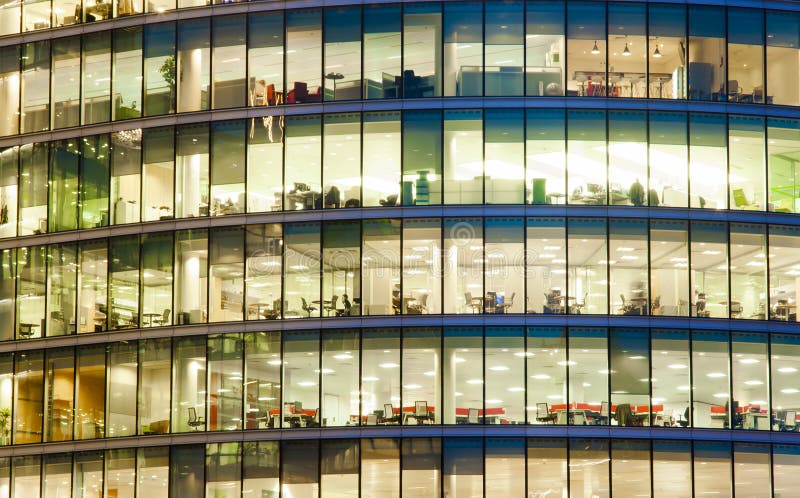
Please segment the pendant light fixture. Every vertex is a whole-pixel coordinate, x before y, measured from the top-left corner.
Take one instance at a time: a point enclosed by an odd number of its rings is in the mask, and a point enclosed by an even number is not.
[[[600,53],[600,51],[597,45],[597,41],[594,41],[594,43],[593,47],[591,51],[592,54],[596,55]]]
[[[662,55],[657,45],[653,53],[653,55],[654,58],[658,58],[662,57]]]
[[[630,56],[631,54],[627,43],[626,41],[622,55],[625,56]]]

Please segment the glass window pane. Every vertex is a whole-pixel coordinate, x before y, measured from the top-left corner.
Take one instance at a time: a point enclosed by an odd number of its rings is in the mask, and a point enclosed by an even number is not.
[[[5,104],[4,108],[0,115],[0,136],[12,135],[19,132],[19,104],[20,48],[17,44],[0,48],[0,93]],[[2,28],[5,12],[12,10],[8,7],[0,8],[0,33],[2,33]],[[54,54],[54,65],[59,66],[64,64],[58,57],[59,53],[57,50]],[[65,48],[71,47],[67,38],[62,41]]]
[[[109,253],[109,294],[111,317],[109,329],[136,328],[140,325],[139,312],[139,257],[140,243],[138,235],[110,238]]]
[[[330,440],[322,440],[320,455],[320,476],[321,498],[337,498],[357,494],[359,478],[359,450],[360,446],[358,440],[354,439]]]
[[[50,75],[50,40],[44,40],[36,42],[26,43],[21,46],[21,102],[22,114],[20,120],[20,133],[27,133],[48,130],[50,119],[49,95]]]
[[[203,323],[207,321],[208,281],[208,232],[204,230],[189,230],[176,232],[174,283],[175,301],[174,307],[176,311],[175,323],[179,325],[195,323]]]
[[[361,422],[366,425],[398,425],[401,420],[400,389],[400,329],[363,329],[362,334],[361,396]],[[362,472],[362,480],[367,474]]]
[[[141,128],[111,134],[111,201],[111,224],[135,223],[140,221],[141,203],[141,163],[142,133]]]
[[[531,96],[559,96],[564,95],[564,70],[565,38],[564,33],[565,25],[565,3],[561,0],[554,1],[544,0],[527,0],[526,27],[525,41],[526,45],[526,95]]]
[[[727,332],[713,332],[693,331],[692,336],[692,391],[693,407],[691,417],[693,427],[729,428],[729,412],[732,406],[729,402],[730,383],[730,371],[729,364],[730,356]],[[738,401],[733,401],[733,413],[737,412]],[[699,461],[695,455],[695,465]]]
[[[6,5],[0,8],[0,34],[4,35],[18,33],[20,32],[21,16],[21,2],[15,2],[10,5]]]
[[[44,142],[33,144],[28,144],[20,146],[20,198],[19,235],[26,235],[46,233],[48,229],[48,193],[49,183],[48,179],[49,149],[49,143]]]
[[[766,51],[766,73],[769,93],[765,98],[764,102],[768,104],[791,105],[800,105],[800,90],[788,82],[785,75],[800,73],[800,60],[798,52],[800,48],[800,13],[785,11],[766,11],[767,46]]]
[[[527,438],[527,481],[528,493],[534,496],[552,494],[556,496],[568,496],[568,465],[566,439],[546,438]]]
[[[607,234],[606,221],[602,219],[582,218],[569,218],[568,223],[568,256],[569,286],[566,299],[567,313],[578,314],[606,314],[608,309],[608,277],[607,270],[609,263],[607,259]]]
[[[91,228],[109,225],[109,173],[110,140],[107,134],[84,137],[81,142],[80,163],[80,192],[79,197],[80,205],[80,228]],[[67,191],[71,186],[67,183],[73,181],[68,171],[59,168],[59,172],[63,171],[63,176],[51,172],[51,179],[61,178],[64,182],[62,190],[56,189],[51,190],[52,195],[57,195],[66,202],[72,199]],[[67,229],[71,220],[64,219],[60,229]]]
[[[247,45],[249,70],[249,106],[274,106],[284,102],[283,65],[284,29],[282,12],[259,12],[248,15]]]
[[[404,438],[401,443],[402,447],[401,460],[402,471],[401,478],[402,496],[414,496],[418,498],[437,498],[441,496],[442,477],[441,473],[442,443],[441,438]]]
[[[649,204],[647,192],[648,153],[646,113],[634,111],[609,111],[608,116],[608,133],[609,137],[608,154],[608,171],[611,194],[610,204],[615,205],[625,205],[644,206]],[[650,164],[652,175],[655,169],[664,166],[652,160]],[[653,147],[651,143],[650,150],[653,155]]]
[[[363,246],[361,283],[363,304],[362,315],[385,315],[400,314],[401,310],[400,281],[400,243],[401,221],[396,219],[378,220],[363,220]]]
[[[93,345],[76,348],[76,360],[75,425],[75,439],[90,439],[103,437],[103,431],[105,423],[104,409],[105,405],[104,394],[106,383],[106,349],[104,345]]]
[[[465,110],[461,111],[448,110],[444,111],[444,142],[445,204],[483,204],[484,173],[483,168],[483,125],[482,112],[478,110]]]
[[[297,103],[320,102],[322,81],[321,75],[322,61],[322,13],[320,9],[298,9],[287,11],[286,16],[286,61],[287,95],[285,102],[291,104]]]
[[[174,171],[175,167],[174,144],[174,128],[170,127],[143,129],[143,139],[142,190],[143,194],[142,203],[142,221],[151,221],[172,219],[174,215]]]
[[[440,255],[441,219],[430,219],[408,219],[403,221],[402,244],[403,265],[402,272],[402,298],[401,309],[403,314],[436,314],[441,313],[442,264]]]
[[[141,117],[142,106],[142,27],[114,30],[113,87],[114,114],[113,119],[118,120]],[[124,5],[134,3],[129,0],[118,0]]]
[[[319,392],[320,376],[320,335],[318,331],[286,331],[283,335],[283,357],[284,361],[283,376],[283,428],[315,427],[319,425],[320,418],[319,409],[320,396]],[[284,470],[287,464],[284,455]]]
[[[181,218],[203,216],[209,216],[209,131],[207,123],[178,126],[176,131],[175,194],[176,217]]]
[[[167,486],[169,477],[169,467],[170,447],[156,447],[148,448],[138,448],[137,469],[137,498],[167,498],[169,490]]]
[[[650,496],[651,477],[650,442],[646,440],[611,440],[611,471],[612,493],[618,496],[629,496],[646,497]],[[681,480],[676,476],[676,480]]]
[[[75,364],[74,349],[70,347],[47,350],[45,362],[45,380],[46,403],[44,417],[44,442],[59,441],[70,441],[73,437],[73,428],[75,408],[74,399],[74,386]]]
[[[730,199],[731,209],[748,210],[765,210],[765,179],[766,175],[764,118],[759,117],[729,116],[730,163],[729,167]]]
[[[690,299],[689,290],[689,264],[688,223],[683,221],[650,220],[650,267],[649,271],[651,290],[650,312],[654,315],[681,316],[688,316]]]
[[[59,40],[53,47],[52,62],[53,68],[52,73],[53,83],[51,87],[51,97],[52,125],[53,129],[77,126],[80,124],[80,93],[81,41],[80,37],[73,37]],[[9,89],[4,87],[4,94],[8,99],[9,103],[18,99],[18,90],[13,94],[9,93]],[[0,129],[0,135],[4,134]]]
[[[80,267],[79,278],[80,293],[78,306],[79,310],[79,328],[78,333],[88,333],[105,331],[107,327],[108,309],[107,303],[108,281],[108,253],[107,242],[104,238],[99,240],[82,242],[80,246],[79,263]]]
[[[326,332],[322,339],[322,426],[333,426],[358,425],[359,390],[358,369],[359,346],[358,335],[358,330],[334,330]]]
[[[245,265],[246,301],[246,319],[250,320],[273,319],[279,318],[281,313],[282,257],[283,241],[281,224],[266,224],[264,225],[248,225],[245,229],[245,238],[247,259]]]
[[[586,204],[603,205],[607,203],[607,190],[606,115],[605,111],[585,110],[568,110],[568,190],[570,197],[568,201],[572,204]]]
[[[770,211],[794,213],[800,212],[800,170],[793,158],[797,154],[800,141],[800,121],[791,119],[768,118],[768,138],[767,142],[768,152],[768,173],[769,197],[767,206]]]
[[[769,372],[767,338],[765,334],[749,333],[733,333],[731,347],[732,358],[733,404],[738,403],[740,412],[731,415],[734,419],[733,428],[768,431],[771,425],[769,405],[769,390],[768,386]]]
[[[169,498],[197,498],[202,496],[205,485],[205,445],[183,445],[181,446],[174,446],[170,448],[169,467]]]
[[[230,442],[226,443],[215,443],[206,445],[206,496],[210,498],[239,498],[241,494],[241,483],[242,459],[240,442]]]
[[[207,383],[206,368],[206,336],[178,338],[174,339],[173,344],[172,375],[172,432],[184,432],[200,430],[206,430],[206,387]]]
[[[82,118],[83,125],[109,121],[111,116],[110,104],[111,82],[111,31],[92,33],[83,36],[82,72],[83,79],[82,88],[83,113]],[[97,4],[108,6],[110,4]]]
[[[497,300],[496,293],[492,303],[489,294],[484,295],[483,273],[484,269],[483,234],[482,218],[445,218],[444,223],[444,245],[443,249],[444,261],[444,313],[482,313],[485,307],[491,307],[491,311],[495,311]]]
[[[210,19],[203,19],[182,21],[178,25],[177,43],[178,47],[177,76],[178,112],[185,112],[207,110],[210,106],[209,88],[210,84]],[[165,81],[170,81],[162,71]],[[166,66],[167,72],[172,70]]]
[[[279,478],[280,456],[279,452],[280,446],[279,441],[260,441],[256,442],[243,442],[242,492],[244,496],[278,497],[280,484]]]
[[[281,441],[281,476],[280,480],[282,495],[287,494],[294,497],[315,498],[319,497],[319,478],[320,474],[319,461],[319,450],[320,442],[316,440],[308,440],[304,441]]]
[[[485,203],[508,204],[520,204],[524,203],[525,190],[524,186],[525,178],[525,142],[524,138],[525,130],[524,115],[521,109],[508,110],[488,109],[485,113],[485,142],[484,155],[486,173],[485,188]]]
[[[614,97],[641,98],[647,98],[647,80],[646,67],[647,63],[646,12],[646,4],[638,3],[608,3],[608,45],[609,83],[608,96]]]
[[[403,205],[419,205],[438,204],[442,203],[441,188],[442,160],[442,116],[441,111],[406,111],[403,115],[403,154],[402,201]]]
[[[361,115],[354,114],[327,114],[324,119],[323,168],[323,174],[324,208],[353,208],[361,206]]]
[[[770,311],[769,319],[794,322],[798,320],[796,307],[799,297],[800,288],[798,285],[797,278],[800,261],[800,230],[794,227],[775,225],[770,225],[769,230],[769,246],[770,250],[769,259]]]
[[[527,404],[526,409],[529,424],[567,424],[567,368],[566,329],[554,327],[529,327],[527,331],[527,348],[524,354],[527,359]],[[566,477],[566,465],[563,472]]]
[[[444,3],[444,96],[483,96],[483,2],[466,1],[455,3]],[[494,66],[490,60],[486,66]]]
[[[286,119],[285,181],[285,193],[286,197],[284,209],[289,210],[300,210],[321,209],[322,205],[321,190],[321,159],[322,151],[321,128],[321,118],[318,114],[308,116],[291,116]]]
[[[526,254],[526,274],[527,280],[526,313],[562,314],[567,312],[567,299],[566,240],[565,222],[563,218],[536,218],[527,218],[526,235],[527,239]]]
[[[144,41],[144,116],[150,116],[171,113],[175,112],[176,86],[176,68],[175,57],[176,43],[175,39],[176,33],[175,23],[164,23],[145,26]]]
[[[243,120],[211,122],[211,149],[210,162],[211,198],[210,215],[215,216],[243,213],[245,209],[245,179],[246,175],[245,124]]]
[[[361,312],[361,294],[360,249],[361,237],[360,232],[361,224],[357,221],[326,222],[323,226],[322,240],[323,244],[322,265],[323,278],[322,283],[322,301],[314,303],[320,306],[320,316],[359,316]]]
[[[603,405],[608,403],[608,377],[610,373],[608,363],[608,342],[606,329],[594,328],[574,328],[569,328],[569,359],[567,363],[569,379],[569,412],[565,409],[557,413],[559,418],[556,422],[560,424],[587,425],[598,413],[600,425],[611,423],[611,410],[607,415]],[[621,409],[617,404],[613,414],[613,423],[622,426],[632,425],[633,421],[629,410]]]
[[[281,370],[281,337],[279,331],[249,333],[245,335],[245,412],[247,429],[265,428],[280,428]]]
[[[485,330],[486,337],[484,341],[485,375],[485,408],[483,412],[483,419],[485,423],[494,424],[525,424],[525,365],[524,330],[520,327],[492,327]]]
[[[49,214],[48,219],[49,231],[75,230],[78,226],[79,194],[83,191],[78,186],[81,147],[77,139],[67,139],[51,143],[51,152],[49,164],[49,197],[48,204]],[[98,136],[86,137],[86,149],[93,147],[88,142],[92,139],[97,152]],[[103,176],[102,161],[98,164],[91,159],[87,159],[99,168],[95,172]]]
[[[139,434],[165,434],[170,432],[170,404],[171,356],[171,342],[170,338],[139,340],[139,360],[140,364],[138,382],[139,389],[138,400]]]
[[[12,412],[14,417],[13,426],[13,444],[40,443],[42,439],[44,405],[43,366],[44,351],[34,351],[15,354],[14,397],[14,404]],[[38,496],[38,491],[34,495],[17,494],[21,498],[25,496]]]
[[[606,96],[606,3],[575,1],[567,4],[567,18],[569,22],[567,27],[568,47],[567,57],[570,67],[567,84],[567,96]]]
[[[441,352],[441,328],[408,328],[403,330],[402,359],[402,423],[410,425],[441,424],[441,381],[439,364]],[[454,397],[454,391],[450,390],[450,395]]]
[[[483,476],[484,472],[483,465],[483,440],[478,438],[443,438],[443,487],[444,495],[448,497],[460,498],[469,497],[479,498],[483,497]]]
[[[691,316],[704,317],[728,317],[728,259],[727,250],[728,229],[725,223],[703,222],[693,221],[691,225],[691,252],[690,257],[691,265],[690,270],[692,294]]]
[[[399,4],[387,5],[365,5],[363,9],[363,67],[366,88],[364,98],[369,99],[387,99],[400,97],[402,79],[401,74],[401,9]]]
[[[442,18],[441,7],[439,3],[417,3],[405,6],[403,22],[403,94],[404,98],[437,97],[442,95],[442,75],[440,67],[442,56]]]
[[[690,159],[690,207],[697,208],[723,209],[727,208],[728,174],[728,152],[727,121],[723,115],[710,114],[690,113],[690,149],[689,153]]]
[[[692,463],[691,442],[687,441],[665,440],[652,440],[652,462],[653,498],[690,498],[692,494],[692,479],[676,479],[676,476],[690,476],[692,471]]]
[[[731,473],[731,446],[730,442],[706,441],[694,441],[694,490],[695,496],[704,495],[711,495],[732,496],[733,483]]]
[[[47,336],[54,336],[75,334],[77,290],[77,246],[74,242],[65,244],[56,244],[48,246],[48,277],[49,287],[47,299],[47,313],[46,332]]]
[[[757,319],[766,319],[767,272],[766,263],[766,237],[764,225],[733,223],[729,226],[730,234],[730,261],[731,299],[729,312],[731,318]]]
[[[528,203],[539,204],[564,204],[566,200],[565,192],[566,184],[565,115],[563,110],[552,109],[527,109],[526,114],[526,198]]]
[[[361,459],[360,465],[361,475],[360,484],[361,496],[371,496],[385,498],[400,498],[400,439],[394,439],[362,438],[360,451]]]
[[[524,75],[525,57],[524,53],[525,27],[524,0],[504,0],[502,1],[485,3],[485,38],[484,57],[486,68],[484,93],[488,96],[524,96]]]
[[[11,497],[16,498],[23,498],[40,496],[41,482],[40,483],[41,460],[41,456],[37,455],[13,457],[11,471],[13,476]]]
[[[725,33],[725,25],[719,21],[724,18],[725,12],[723,7],[701,6],[689,6],[689,63],[687,76],[689,93],[689,98],[693,100],[702,100],[725,101],[726,90]]]
[[[499,313],[520,313],[525,312],[524,299],[524,233],[523,222],[522,218],[486,218],[485,223],[485,271],[484,280],[486,288],[486,295],[489,299],[485,306],[485,311]]]
[[[66,454],[51,454],[45,455],[43,464],[42,481],[44,485],[42,494],[43,498],[59,498],[63,496],[71,496],[72,486],[72,469],[73,463],[72,454],[68,453]]]
[[[649,98],[678,99],[686,99],[686,9],[685,5],[649,4],[648,56],[649,72]]]
[[[14,340],[15,324],[14,316],[15,312],[16,285],[16,255],[17,251],[14,249],[5,249],[0,252],[0,340]]]
[[[240,334],[227,334],[223,335],[210,335],[208,341],[208,367],[209,371],[208,386],[208,430],[238,430],[242,429],[243,377],[242,373],[243,363],[243,342]]]
[[[23,15],[22,19],[23,25],[23,31],[30,31],[50,28],[50,2],[47,0],[23,0]]]
[[[246,15],[231,15],[229,16],[216,16],[212,18],[213,60],[213,81],[212,96],[214,109],[220,109],[234,107],[240,107],[246,105],[246,44]]]
[[[649,315],[648,276],[648,246],[647,242],[648,234],[648,224],[646,220],[632,219],[609,219],[609,238],[610,302],[611,314],[630,315]]]
[[[651,419],[651,425],[656,426],[688,427],[692,425],[692,414],[690,408],[690,380],[689,335],[687,331],[671,330],[653,330],[651,338],[652,353],[650,378],[652,397],[652,412],[657,415]],[[658,481],[657,474],[654,483]]]
[[[799,390],[796,385],[795,374],[800,367],[800,341],[795,337],[790,335],[774,334],[771,340],[771,359],[772,417],[773,430],[792,432],[796,430],[797,420],[797,412],[800,407],[800,397],[798,397]]]
[[[610,476],[609,469],[610,462],[609,453],[609,440],[599,439],[569,439],[570,483],[570,498],[607,498],[611,496],[609,481]]]
[[[13,403],[13,397],[12,392],[14,380],[13,357],[13,353],[8,352],[0,356],[0,445],[5,446],[11,444],[11,434],[13,427],[12,411]],[[7,494],[2,494],[2,486],[8,484],[3,480],[8,477],[0,475],[0,495],[7,498]]]
[[[687,117],[684,113],[651,112],[649,124],[650,194],[650,206],[686,207],[689,199],[687,144]],[[704,207],[707,201],[701,197],[691,196],[691,207]],[[699,166],[696,161],[692,166]]]
[[[485,488],[490,496],[496,492],[508,498],[521,498],[526,496],[525,481],[526,448],[524,438],[517,438],[494,437],[485,439],[484,462]]]
[[[800,465],[800,449],[797,445],[778,444],[774,444],[772,457],[773,467],[773,492],[776,496],[791,493],[798,482],[797,466]]]
[[[283,182],[284,120],[283,116],[266,116],[262,118],[250,120],[247,147],[247,177],[246,181],[247,195],[247,212],[256,212],[279,211],[283,209]]]
[[[316,222],[284,224],[285,236],[284,277],[284,300],[283,313],[284,318],[307,318],[321,316],[320,295],[320,285],[321,281],[320,272],[320,223]]]
[[[650,384],[648,370],[649,356],[649,335],[647,329],[611,329],[609,344],[611,385],[611,404],[614,409],[618,425],[627,426],[643,426],[654,425],[663,408],[655,403],[650,404]],[[637,458],[630,456],[631,461]],[[629,458],[620,458],[621,461]],[[636,464],[632,466],[639,468]]]
[[[360,100],[362,91],[361,64],[362,59],[361,48],[361,7],[330,7],[325,10],[324,49],[325,56],[324,71],[324,101],[347,100]]]
[[[372,112],[362,114],[363,122],[363,143],[362,147],[363,157],[362,173],[363,183],[363,206],[395,206],[400,204],[401,138],[401,124],[399,112]]]
[[[136,458],[136,449],[132,448],[106,450],[105,461],[106,465],[105,470],[105,496],[112,496],[115,492],[118,498],[134,498],[135,494]]]
[[[108,348],[108,373],[106,407],[106,437],[114,437],[131,436],[136,433],[136,419],[137,371],[138,361],[137,352],[138,348],[136,342],[120,342],[111,344]],[[92,431],[99,430],[94,427],[88,427]],[[101,437],[103,428],[99,428]]]
[[[24,339],[44,337],[46,292],[47,288],[45,271],[47,256],[46,246],[25,247],[18,248],[16,260],[17,289],[16,310],[17,339]]]
[[[764,103],[764,11],[759,9],[728,8],[728,15],[728,90],[728,100],[733,102],[756,103]]]
[[[482,329],[477,327],[445,327],[444,332],[444,353],[443,362],[444,424],[482,424],[488,414],[484,408],[484,397]],[[502,400],[492,399],[493,403],[487,403],[487,409],[491,404],[494,409]]]

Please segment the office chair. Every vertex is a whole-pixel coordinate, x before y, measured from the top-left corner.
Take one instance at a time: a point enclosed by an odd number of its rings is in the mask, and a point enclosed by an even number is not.
[[[509,299],[506,300],[499,306],[501,310],[501,313],[507,313],[509,309],[513,306],[514,299],[516,294],[516,292],[512,292],[512,294]]]
[[[187,424],[190,427],[194,428],[195,431],[198,431],[200,427],[205,425],[205,421],[197,416],[195,407],[188,407],[188,416],[189,416]]]
[[[466,307],[471,308],[473,313],[481,313],[483,308],[482,303],[480,298],[473,298],[470,292],[467,292],[464,294],[465,298]]]
[[[557,413],[550,413],[548,403],[536,403],[536,418],[537,422],[545,423],[550,422],[551,424],[555,424],[557,417]]]
[[[429,417],[427,406],[427,401],[415,401],[415,409],[414,416],[416,420],[418,425],[422,425]]]
[[[317,310],[317,307],[313,306],[309,306],[305,298],[301,297],[302,305],[302,310],[306,312],[308,317],[310,317],[311,313]]]
[[[630,404],[625,403],[617,406],[615,413],[614,418],[618,423],[619,426],[633,426],[633,413]]]
[[[336,307],[338,299],[338,295],[332,295],[331,299],[330,304],[325,304],[323,307],[329,317],[331,313],[332,312],[336,312]]]
[[[171,309],[168,308],[164,309],[163,314],[161,318],[154,318],[153,322],[154,324],[163,325],[168,324],[171,312]]]
[[[477,408],[469,408],[468,411],[468,418],[467,420],[468,424],[478,424],[480,423],[479,418],[479,409]]]
[[[384,423],[388,423],[397,421],[394,412],[392,404],[388,403],[384,404],[384,408],[383,415]]]

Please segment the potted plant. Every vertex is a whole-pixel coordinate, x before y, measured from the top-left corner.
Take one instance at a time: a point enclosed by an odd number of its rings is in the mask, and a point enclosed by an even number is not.
[[[9,408],[2,408],[0,411],[0,444],[4,445],[8,445],[11,431],[10,428],[11,412]]]

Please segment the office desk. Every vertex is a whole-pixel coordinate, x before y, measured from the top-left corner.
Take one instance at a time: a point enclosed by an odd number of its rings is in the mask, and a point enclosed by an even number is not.
[[[770,418],[769,414],[763,413],[752,413],[748,412],[742,414],[742,429],[759,430],[770,430]]]

